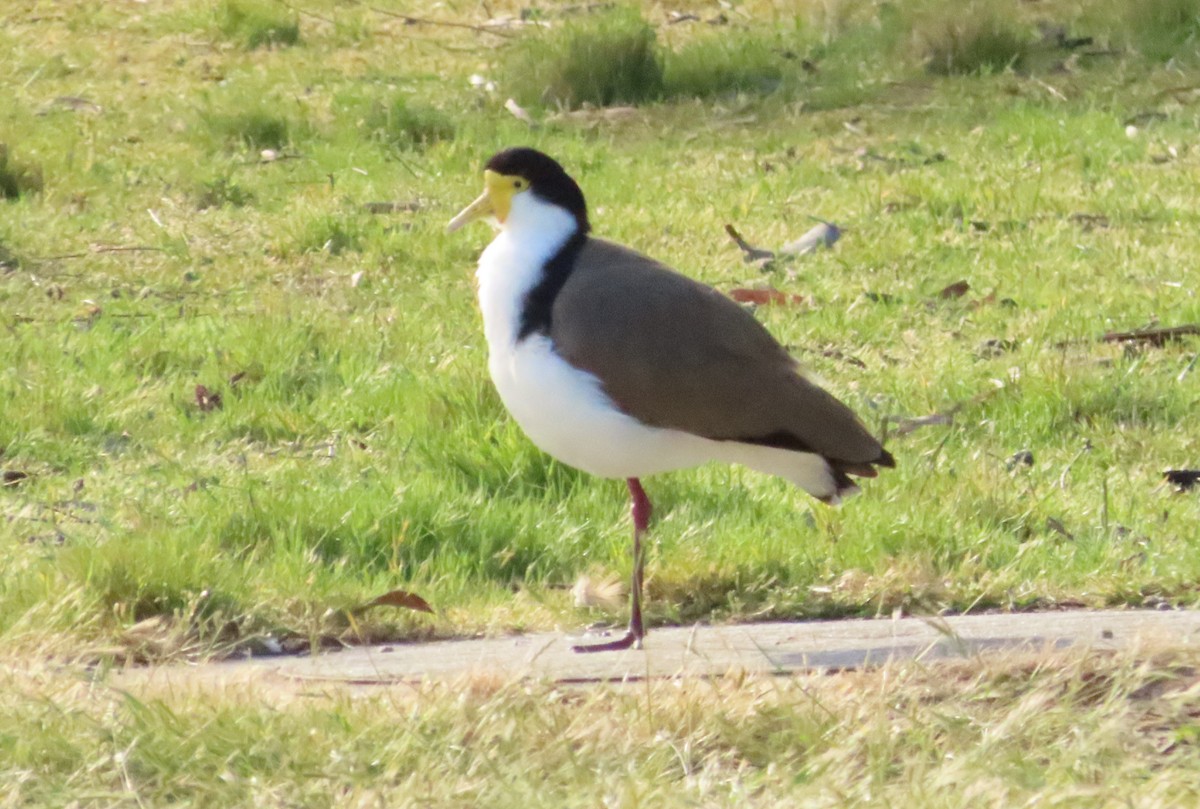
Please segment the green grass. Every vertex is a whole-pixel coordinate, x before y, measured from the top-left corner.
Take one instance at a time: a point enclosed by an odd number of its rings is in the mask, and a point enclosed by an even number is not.
[[[648,557],[651,623],[1050,606],[1196,602],[1198,498],[1163,485],[1162,470],[1198,464],[1196,340],[1129,349],[1097,340],[1105,331],[1200,322],[1197,276],[1193,72],[1186,45],[1170,63],[1129,48],[1030,76],[1009,69],[932,77],[905,47],[917,19],[855,7],[840,17],[785,16],[751,3],[725,25],[669,24],[648,6],[638,24],[661,44],[664,89],[691,82],[695,91],[651,96],[632,118],[564,117],[533,130],[503,109],[505,66],[526,47],[519,39],[402,20],[332,3],[304,6],[305,47],[247,49],[205,39],[211,8],[145,9],[135,18],[83,3],[62,19],[8,11],[0,38],[0,68],[14,90],[0,129],[20,165],[40,166],[43,189],[4,203],[0,226],[0,471],[28,475],[1,489],[0,646],[24,650],[52,641],[95,656],[225,652],[265,636],[361,641],[584,625],[600,616],[573,607],[568,588],[581,572],[627,575],[629,526],[623,487],[558,466],[533,448],[504,412],[489,382],[471,272],[487,230],[445,235],[444,223],[479,191],[481,163],[501,146],[529,142],[560,158],[588,192],[596,228],[723,289],[768,283],[811,299],[809,307],[760,309],[757,316],[877,430],[885,427],[899,464],[839,510],[823,508],[783,482],[717,466],[649,480],[657,511]],[[761,276],[723,235],[729,221],[756,243],[777,247],[809,229],[811,214],[839,222],[847,234],[837,246]],[[348,609],[401,585],[437,606],[435,617],[376,611],[350,621]],[[1038,11],[1080,33],[1105,38],[1119,27],[1064,1]],[[148,653],[127,633],[157,618],[182,640]],[[956,409],[953,422],[896,434],[897,419]],[[548,37],[610,18],[549,16]],[[447,9],[419,16],[482,25],[472,11]],[[940,300],[937,291],[961,279],[971,286],[964,298]],[[496,96],[470,85],[473,72],[502,82]],[[221,408],[200,406],[197,385],[221,395]],[[100,111],[46,103],[83,96]],[[1021,449],[1033,453],[1032,466],[1005,465]]]
[[[314,25],[305,48],[181,53],[186,17],[148,13],[129,28],[98,7],[80,24],[12,16],[3,70],[21,87],[4,121],[5,139],[45,169],[42,193],[6,202],[0,237],[8,257],[0,288],[7,337],[0,344],[0,467],[29,476],[0,491],[10,564],[0,575],[0,640],[18,646],[52,637],[107,654],[135,622],[160,616],[196,645],[225,649],[267,634],[354,639],[542,628],[590,621],[565,592],[578,574],[628,572],[629,524],[622,487],[558,466],[533,448],[506,416],[488,379],[470,272],[487,232],[444,235],[443,223],[478,191],[480,163],[502,144],[533,143],[559,157],[586,187],[599,233],[641,248],[723,289],[765,282],[807,296],[811,306],[763,309],[757,315],[875,428],[956,407],[954,421],[888,439],[900,465],[838,511],[820,507],[786,484],[737,469],[705,468],[648,481],[658,509],[649,554],[651,622],[828,616],[1049,605],[1195,603],[1197,498],[1164,487],[1162,469],[1196,465],[1194,338],[1156,349],[1099,343],[1104,331],[1200,321],[1195,288],[1192,115],[1169,103],[1132,139],[1123,124],[1186,79],[1137,53],[1037,79],[1010,72],[929,78],[917,59],[878,73],[867,43],[908,25],[901,20],[774,18],[762,10],[729,32],[657,24],[672,55],[664,68],[744,95],[648,103],[635,121],[554,123],[534,133],[468,84],[468,74],[504,65],[520,43],[466,55],[479,31],[438,29],[436,44],[383,16]],[[733,221],[754,241],[777,246],[809,228],[811,213],[846,227],[841,244],[766,277],[742,262],[721,227]],[[435,618],[377,612],[349,623],[346,610],[398,585],[417,590],[441,610]],[[85,31],[158,42],[142,61],[121,61],[121,47],[83,48]],[[81,75],[104,113],[42,112],[42,99],[79,94]],[[746,90],[739,78],[782,64],[779,89]],[[963,299],[938,300],[937,290],[962,279],[971,285]],[[142,85],[158,61],[180,62],[168,78]],[[197,384],[222,396],[222,408],[199,407]],[[1007,458],[1030,449],[1034,465],[1008,469]],[[367,206],[405,203],[381,216]]]
[[[253,149],[279,149],[289,144],[293,126],[287,117],[269,109],[252,110],[226,113],[215,113],[207,115],[205,120],[212,133],[227,144],[247,147]]]
[[[1152,0],[1146,3],[1124,9],[1122,36],[1126,43],[1150,59],[1166,61],[1182,56],[1194,58],[1200,50],[1200,4],[1194,0]]]
[[[944,75],[960,75],[1022,68],[1031,46],[1030,38],[1016,20],[1011,6],[1003,9],[992,1],[966,5],[947,16],[942,8],[933,11],[928,19],[920,21],[915,27],[920,55],[930,73]]]
[[[796,53],[786,51],[786,43],[780,40],[772,41],[766,37],[723,33],[693,40],[667,56],[664,80],[667,96],[674,98],[704,98],[720,94],[743,93],[766,94],[780,86],[784,73],[783,64],[789,59],[799,58]]]
[[[289,10],[287,6],[267,0],[221,0],[217,10],[218,28],[225,37],[241,43],[248,49],[264,47],[296,45],[300,40],[299,15]]]
[[[201,180],[197,182],[194,195],[197,208],[202,209],[225,206],[243,207],[253,202],[253,194],[249,191],[235,178],[229,174],[224,174],[209,180]]]
[[[0,499],[0,656],[25,663],[0,669],[0,780],[12,805],[847,805],[851,806],[1190,805],[1197,795],[1194,655],[1067,656],[771,682],[737,680],[582,692],[478,681],[350,699],[232,692],[208,697],[117,691],[105,681],[104,662],[206,658],[287,641],[288,647],[551,630],[624,616],[574,607],[569,588],[580,574],[628,576],[630,527],[623,484],[594,479],[546,459],[508,418],[490,383],[471,274],[487,229],[444,234],[445,222],[479,193],[481,164],[499,147],[530,143],[558,157],[585,188],[596,230],[723,289],[766,284],[811,300],[805,307],[761,307],[755,314],[887,440],[899,463],[838,510],[819,505],[784,482],[717,466],[647,480],[657,510],[647,552],[650,624],[1105,605],[1197,605],[1200,497],[1165,486],[1162,470],[1200,465],[1200,339],[1129,348],[1099,341],[1104,332],[1200,322],[1197,188],[1195,4],[1163,0],[1135,25],[1123,5],[1057,0],[1021,6],[1004,24],[1032,42],[1027,57],[938,26],[959,5],[839,2],[782,11],[768,2],[692,7],[700,21],[672,23],[650,4],[611,16],[546,7],[532,26],[483,31],[410,21],[344,2],[113,5],[80,0],[55,11],[17,5],[0,12],[0,144]],[[835,247],[762,274],[725,238],[724,223],[773,248],[808,230],[813,215],[836,221],[846,234]],[[635,116],[563,115],[533,129],[503,109],[508,96],[552,105],[639,103]],[[422,20],[489,25],[482,8],[453,2],[405,9]],[[356,607],[398,586],[423,595],[435,616]],[[956,69],[930,74],[928,44],[963,42]],[[1095,42],[1070,49],[1038,34],[1039,21]],[[539,57],[557,84],[522,80],[512,66]],[[101,662],[96,680],[29,660]],[[953,411],[953,421],[900,432],[903,419]],[[595,58],[569,73],[574,41]],[[964,279],[966,295],[942,300],[939,290]],[[523,5],[502,2],[487,13],[518,17]],[[1008,5],[979,3],[975,24]],[[498,82],[497,93],[470,84],[472,73]]]
[[[9,201],[16,200],[23,196],[36,193],[42,190],[44,182],[40,166],[21,161],[9,154],[8,144],[0,143],[0,199]]]
[[[663,93],[663,74],[662,57],[654,30],[636,10],[623,8],[566,22],[563,27],[524,36],[513,49],[505,70],[506,86],[522,102],[574,108],[585,104],[604,105],[639,102],[658,98]]]
[[[375,101],[366,112],[364,126],[371,137],[395,147],[406,148],[427,146],[438,141],[449,140],[454,137],[455,127],[453,120],[435,107],[416,104],[401,96]]]

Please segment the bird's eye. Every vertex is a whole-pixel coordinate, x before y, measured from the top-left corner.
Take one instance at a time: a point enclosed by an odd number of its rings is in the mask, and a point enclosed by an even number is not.
[[[514,182],[514,188],[517,190],[523,190],[526,186],[526,182],[522,179],[515,179]]]

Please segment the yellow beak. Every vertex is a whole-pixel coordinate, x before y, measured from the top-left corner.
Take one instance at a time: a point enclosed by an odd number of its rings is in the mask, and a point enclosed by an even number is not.
[[[514,194],[525,187],[526,183],[519,178],[502,175],[489,169],[484,172],[485,187],[483,193],[474,201],[455,216],[447,225],[447,232],[453,232],[476,219],[494,217],[503,224],[511,208],[512,199]]]
[[[489,191],[485,189],[483,193],[468,206],[458,213],[447,225],[447,232],[452,232],[477,219],[494,215],[494,210]]]

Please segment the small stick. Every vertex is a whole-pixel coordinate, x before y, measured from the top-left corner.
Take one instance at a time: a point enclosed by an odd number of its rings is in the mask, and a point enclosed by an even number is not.
[[[1070,470],[1077,461],[1086,453],[1092,450],[1092,446],[1090,440],[1086,440],[1084,445],[1066,466],[1060,476],[1059,485],[1060,489],[1065,489],[1067,476]]]
[[[772,251],[755,247],[744,240],[742,236],[732,224],[727,224],[723,227],[727,233],[745,254],[744,259],[746,263],[766,259],[773,259],[776,254]]]
[[[1182,382],[1189,372],[1196,366],[1198,358],[1200,358],[1200,353],[1194,354],[1191,360],[1188,364],[1180,373],[1177,377],[1177,381]]]
[[[365,7],[379,14],[399,19],[410,25],[426,25],[461,28],[489,34],[504,38],[515,38],[514,34],[485,26],[426,18],[394,12],[365,3],[361,3]]]
[[[336,26],[336,20],[295,6],[283,0],[276,0],[282,5],[298,14],[314,18]]]
[[[1185,336],[1200,335],[1200,325],[1194,324],[1189,324],[1175,327],[1143,329],[1123,332],[1108,332],[1101,339],[1105,342],[1121,342],[1138,341],[1149,342],[1157,346],[1163,346],[1166,342]]]

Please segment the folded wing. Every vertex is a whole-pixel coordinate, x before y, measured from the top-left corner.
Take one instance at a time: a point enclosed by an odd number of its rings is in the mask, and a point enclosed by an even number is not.
[[[550,335],[557,350],[570,363],[597,376],[616,405],[644,423],[688,432],[711,439],[756,444],[819,454],[838,469],[851,474],[874,476],[873,465],[893,466],[892,458],[849,408],[802,375],[795,361],[751,314],[720,293],[631,250],[603,240],[589,239],[552,309]]]

